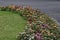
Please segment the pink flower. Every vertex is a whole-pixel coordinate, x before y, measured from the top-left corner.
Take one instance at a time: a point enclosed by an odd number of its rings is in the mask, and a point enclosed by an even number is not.
[[[38,40],[42,40],[41,34],[40,33],[36,33],[35,35],[35,39]]]
[[[48,24],[42,24],[43,28],[49,27],[48,26]]]

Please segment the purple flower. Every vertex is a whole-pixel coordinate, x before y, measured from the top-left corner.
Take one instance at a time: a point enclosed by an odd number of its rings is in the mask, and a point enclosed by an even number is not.
[[[43,28],[49,27],[48,26],[48,24],[42,24]]]
[[[35,39],[38,40],[42,40],[41,34],[40,33],[36,33],[35,35]]]

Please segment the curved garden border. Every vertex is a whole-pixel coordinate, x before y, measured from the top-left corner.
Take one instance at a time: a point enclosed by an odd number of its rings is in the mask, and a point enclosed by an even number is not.
[[[12,5],[11,5],[4,7],[0,7],[0,10],[3,11],[10,11],[15,12],[15,13],[20,15],[21,16],[26,20],[27,20],[27,24],[24,32],[18,34],[20,35],[17,36],[17,40],[59,40],[60,38],[60,33],[57,27],[58,27],[57,23],[48,16],[48,15],[41,12],[37,9],[33,9],[29,6],[25,7]]]

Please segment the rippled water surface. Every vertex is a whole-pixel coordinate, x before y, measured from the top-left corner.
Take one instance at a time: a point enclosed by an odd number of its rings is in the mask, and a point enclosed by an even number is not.
[[[11,4],[20,5],[25,5],[23,6],[30,5],[34,8],[38,8],[42,10],[44,12],[45,12],[50,16],[54,18],[60,23],[60,1],[46,1],[34,0],[0,0],[0,7],[2,5],[3,6]]]

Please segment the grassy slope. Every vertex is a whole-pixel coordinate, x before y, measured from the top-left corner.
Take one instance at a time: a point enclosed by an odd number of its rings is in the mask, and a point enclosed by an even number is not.
[[[13,12],[0,11],[0,40],[16,40],[16,36],[18,33],[19,32],[23,31],[24,28],[26,24],[26,22],[22,17],[17,14],[11,13]]]

